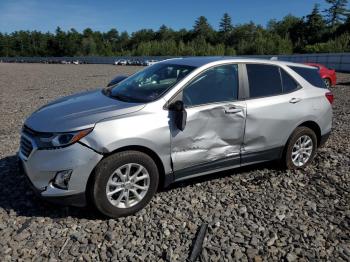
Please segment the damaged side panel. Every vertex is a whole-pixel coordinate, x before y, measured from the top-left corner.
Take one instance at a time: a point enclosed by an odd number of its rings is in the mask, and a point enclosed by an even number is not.
[[[241,146],[243,139],[246,110],[244,101],[238,102],[224,103],[199,106],[186,109],[187,113],[187,121],[186,128],[181,132],[175,128],[171,128],[171,155],[173,163],[174,172],[187,168],[217,160],[239,155]]]
[[[287,140],[293,131],[304,119],[308,120],[312,119],[312,109],[309,102],[306,98],[303,90],[300,90],[293,93],[292,95],[288,94],[262,98],[257,99],[247,100],[247,115],[245,133],[242,153],[259,152],[270,149],[284,147]],[[289,103],[291,97],[297,97],[302,100],[297,104]]]

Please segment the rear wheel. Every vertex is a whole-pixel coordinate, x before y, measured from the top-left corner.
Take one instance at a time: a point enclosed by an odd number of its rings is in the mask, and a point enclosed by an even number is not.
[[[156,165],[150,156],[141,152],[135,151],[125,151],[109,156],[101,161],[96,168],[90,191],[91,191],[92,200],[96,208],[103,214],[107,216],[116,218],[133,214],[146,206],[156,192],[159,179],[158,170]]]
[[[325,83],[326,88],[330,88],[331,86],[331,82],[329,78],[324,78],[326,79],[322,79],[324,80],[324,85]]]
[[[284,160],[285,164],[288,169],[299,169],[303,168],[312,161],[315,155],[317,147],[317,139],[316,135],[314,131],[307,127],[298,127],[293,133],[288,141],[284,156]]]

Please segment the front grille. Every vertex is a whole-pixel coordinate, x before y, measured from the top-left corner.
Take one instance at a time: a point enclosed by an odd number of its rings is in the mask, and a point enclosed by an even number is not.
[[[31,153],[33,149],[33,146],[30,140],[24,136],[22,136],[20,142],[20,150],[23,155],[27,158],[28,158]]]

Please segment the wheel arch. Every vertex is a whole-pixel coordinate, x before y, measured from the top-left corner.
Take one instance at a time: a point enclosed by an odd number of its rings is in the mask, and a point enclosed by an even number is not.
[[[127,146],[121,147],[110,152],[106,153],[103,154],[103,158],[99,161],[101,162],[104,159],[109,156],[120,152],[129,151],[136,151],[144,153],[152,158],[152,159],[155,163],[158,169],[159,175],[159,184],[158,188],[163,186],[166,178],[165,169],[164,165],[161,159],[155,151],[147,147],[138,145],[129,145],[131,146]],[[87,190],[85,191],[88,191],[91,186],[92,181],[95,174],[95,168],[91,173],[89,177],[87,185]]]
[[[284,148],[285,149],[287,146],[290,139],[294,132],[298,127],[302,127],[302,126],[310,128],[311,130],[315,132],[317,139],[317,146],[319,146],[321,139],[321,129],[318,123],[312,120],[308,120],[300,123],[296,126],[295,127],[289,135],[285,141]],[[284,153],[285,150],[283,150]]]
[[[319,125],[314,121],[306,121],[302,123],[297,127],[305,126],[303,127],[307,127],[314,131],[316,135],[317,139],[317,148],[320,144],[321,140],[321,129]]]

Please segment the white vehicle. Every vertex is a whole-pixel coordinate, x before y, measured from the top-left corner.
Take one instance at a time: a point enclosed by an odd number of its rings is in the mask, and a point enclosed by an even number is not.
[[[146,66],[150,66],[155,64],[159,62],[160,61],[154,60],[146,60],[145,63]]]
[[[120,60],[117,60],[113,63],[116,65],[127,65],[127,60],[123,59],[118,59]]]
[[[78,65],[80,64],[79,60],[75,60],[74,62],[73,60],[73,64]]]

